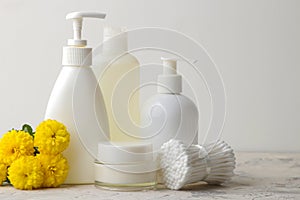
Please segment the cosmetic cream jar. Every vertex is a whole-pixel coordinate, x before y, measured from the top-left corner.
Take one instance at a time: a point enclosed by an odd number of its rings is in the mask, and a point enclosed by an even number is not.
[[[104,189],[126,191],[143,190],[152,189],[156,186],[156,181],[157,163],[154,161],[152,149],[152,144],[143,144],[135,142],[130,143],[118,142],[104,142],[98,144],[98,157],[95,163],[95,185],[99,187]]]

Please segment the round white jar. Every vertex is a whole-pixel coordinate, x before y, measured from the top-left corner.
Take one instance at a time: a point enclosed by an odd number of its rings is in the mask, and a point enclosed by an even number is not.
[[[110,143],[112,142],[104,142],[98,144],[98,157],[95,163],[95,185],[105,189],[114,190],[130,191],[137,190],[153,189],[156,184],[157,165],[153,158],[152,145],[135,142],[130,143],[118,142]]]

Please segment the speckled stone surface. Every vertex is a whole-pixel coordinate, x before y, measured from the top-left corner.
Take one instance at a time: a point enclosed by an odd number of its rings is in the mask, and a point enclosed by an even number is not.
[[[203,200],[218,199],[236,199],[240,200],[269,199],[300,199],[300,153],[237,153],[237,167],[235,171],[236,175],[231,181],[223,186],[210,186],[203,184],[194,185],[179,191],[174,191],[163,189],[159,189],[150,191],[132,192],[117,192],[98,189],[91,185],[79,185],[73,186],[65,185],[59,188],[53,189],[48,189],[29,191],[23,191],[17,190],[10,186],[4,186],[0,187],[0,200],[7,199],[18,199],[22,200],[26,199],[37,200],[59,200],[74,199],[97,200],[101,199],[110,200],[118,199],[127,200],[144,200],[157,199],[161,200],[172,199],[188,199],[192,200],[199,199]]]

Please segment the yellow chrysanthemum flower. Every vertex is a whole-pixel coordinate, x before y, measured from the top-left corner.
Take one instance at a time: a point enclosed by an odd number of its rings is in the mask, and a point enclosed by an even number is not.
[[[6,133],[5,133],[0,141],[0,154],[2,157],[3,162],[7,165],[9,165],[15,160],[23,156],[33,155],[34,152],[33,139],[28,133],[23,131],[12,130]]]
[[[2,185],[2,183],[6,180],[7,176],[7,165],[3,163],[0,163],[0,185]]]
[[[47,155],[39,154],[37,157],[40,161],[41,162],[44,174],[44,181],[42,185],[44,187],[57,187],[62,184],[65,180],[68,174],[69,165],[68,167],[67,159],[61,154],[53,155]]]
[[[11,183],[15,188],[20,189],[30,190],[38,188],[40,188],[42,184],[44,179],[44,175],[41,164],[37,157],[31,156],[24,156],[18,159],[19,160],[14,161],[8,169],[8,177]]]
[[[62,152],[63,151],[68,147],[70,140],[70,135],[67,130],[65,126],[61,123],[55,120],[49,120],[51,119],[41,122],[36,129],[36,131],[34,141],[34,145],[38,147],[39,152],[42,154],[51,154],[55,155]]]

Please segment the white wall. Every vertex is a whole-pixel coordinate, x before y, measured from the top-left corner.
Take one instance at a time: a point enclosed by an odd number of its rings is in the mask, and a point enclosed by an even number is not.
[[[150,26],[165,27],[177,30],[193,38],[203,45],[218,66],[225,83],[227,98],[227,118],[222,137],[237,150],[300,151],[300,19],[300,1],[294,0],[226,0],[203,1],[193,0],[188,1],[170,0],[161,1],[131,0],[126,1],[108,0],[89,0],[85,1],[73,0],[55,0],[49,1],[33,0],[29,1],[17,0],[1,0],[0,5],[0,34],[1,42],[0,49],[1,73],[0,86],[1,97],[0,110],[0,132],[3,133],[13,127],[19,127],[23,122],[28,122],[35,126],[42,119],[52,87],[61,67],[61,61],[62,47],[72,34],[70,24],[64,20],[67,12],[81,10],[94,10],[108,12],[107,22],[116,25],[124,25],[130,28]],[[85,35],[94,46],[102,38],[101,30],[93,27],[101,26],[104,22],[94,21],[88,21]]]

